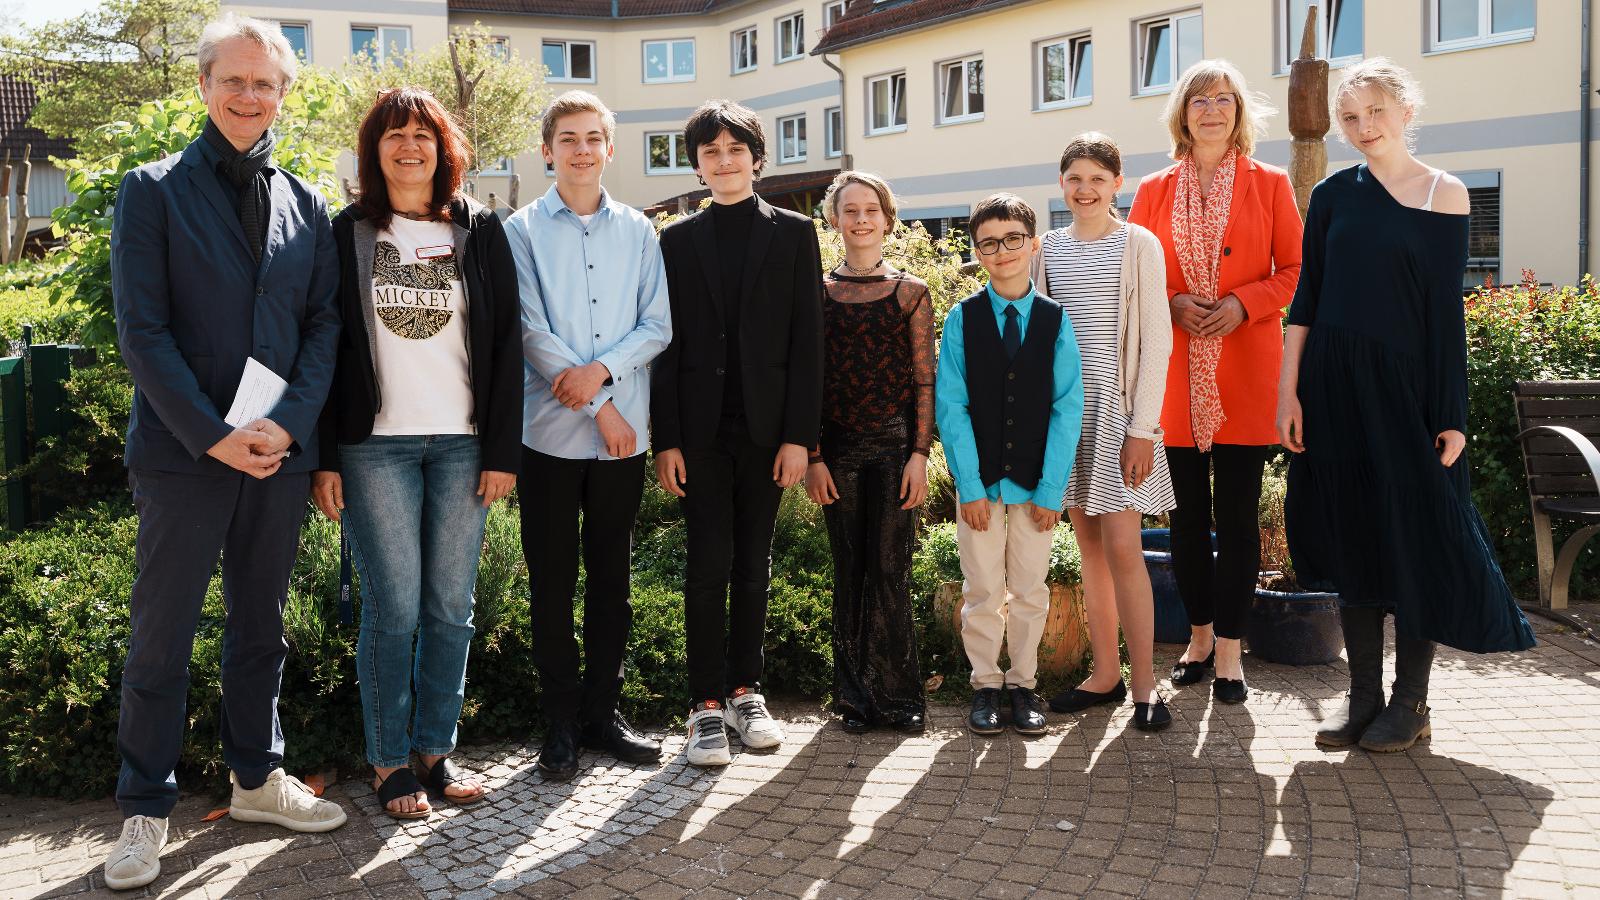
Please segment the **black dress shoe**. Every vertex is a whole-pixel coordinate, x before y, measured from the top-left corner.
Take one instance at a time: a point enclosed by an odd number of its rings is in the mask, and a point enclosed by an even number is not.
[[[1103,692],[1087,691],[1077,687],[1065,691],[1050,699],[1048,706],[1051,710],[1060,713],[1075,713],[1100,704],[1121,704],[1126,698],[1126,685],[1120,679],[1111,691]]]
[[[1214,699],[1221,703],[1236,704],[1244,703],[1248,696],[1248,689],[1244,679],[1230,679],[1218,677],[1214,680],[1212,692]]]
[[[993,735],[1004,731],[1000,719],[1000,688],[982,688],[975,693],[969,718],[969,729],[974,733],[982,735]]]
[[[1046,732],[1046,721],[1042,709],[1042,702],[1036,692],[1030,689],[1019,687],[1008,687],[1007,692],[1011,710],[1013,728],[1021,735],[1038,735]]]
[[[1158,693],[1156,703],[1136,702],[1133,723],[1137,729],[1147,731],[1157,731],[1162,730],[1170,726],[1172,722],[1171,713]]]
[[[926,732],[926,721],[923,713],[912,713],[894,718],[890,724],[895,731],[906,734],[921,734]]]
[[[609,721],[598,723],[592,722],[585,726],[582,736],[583,745],[589,749],[605,752],[622,761],[637,764],[646,764],[658,762],[661,752],[661,744],[635,732],[620,714],[614,711]]]
[[[855,714],[851,713],[843,715],[841,725],[844,731],[851,734],[865,734],[871,730],[871,723],[865,719]]]
[[[1197,683],[1203,679],[1207,670],[1214,668],[1215,649],[1202,661],[1179,662],[1175,664],[1171,672],[1171,683],[1175,686],[1184,686]]]
[[[579,727],[569,719],[550,723],[539,755],[538,768],[547,779],[562,780],[571,778],[578,771],[579,755],[578,749]]]

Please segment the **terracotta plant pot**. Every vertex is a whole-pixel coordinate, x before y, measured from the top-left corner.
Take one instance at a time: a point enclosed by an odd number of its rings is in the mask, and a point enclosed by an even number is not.
[[[1086,662],[1091,647],[1081,585],[1051,584],[1049,609],[1039,650],[1039,675],[1044,676],[1058,676],[1080,671]],[[941,585],[935,597],[934,609],[937,627],[946,627],[959,641],[961,630],[962,582],[947,582]]]

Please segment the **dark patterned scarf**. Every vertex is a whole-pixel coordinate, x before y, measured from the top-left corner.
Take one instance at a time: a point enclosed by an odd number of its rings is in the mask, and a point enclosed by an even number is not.
[[[239,192],[239,208],[240,222],[255,260],[259,264],[264,253],[267,228],[270,221],[270,193],[269,180],[264,170],[270,161],[276,140],[270,129],[247,151],[240,153],[208,118],[202,135],[208,143],[222,157],[217,166],[217,173]]]

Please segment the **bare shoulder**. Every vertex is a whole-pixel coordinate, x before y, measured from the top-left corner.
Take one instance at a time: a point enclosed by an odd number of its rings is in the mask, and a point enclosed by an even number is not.
[[[1468,190],[1461,180],[1448,172],[1443,172],[1434,194],[1433,211],[1441,213],[1463,215],[1470,213],[1470,200]]]

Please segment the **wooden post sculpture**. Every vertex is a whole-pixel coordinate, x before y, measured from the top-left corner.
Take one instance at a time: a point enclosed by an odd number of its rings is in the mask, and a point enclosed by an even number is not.
[[[17,199],[17,212],[10,252],[6,259],[7,262],[15,262],[21,259],[30,223],[30,217],[27,200],[28,187],[31,171],[31,143],[23,147],[22,157],[18,169],[16,193]],[[0,236],[0,243],[3,243],[3,236]]]
[[[1313,188],[1325,175],[1327,164],[1325,137],[1331,125],[1328,98],[1328,62],[1316,56],[1316,41],[1318,6],[1312,5],[1307,8],[1299,57],[1291,63],[1289,90],[1289,126],[1292,138],[1289,170],[1301,218],[1305,217]]]
[[[510,179],[510,184],[508,202],[510,210],[514,212],[520,209],[519,200],[521,179],[519,174],[513,173]]]
[[[4,161],[0,163],[0,248],[5,244],[5,235],[9,235],[11,230],[9,198],[12,168],[10,151],[6,151]],[[4,262],[6,254],[3,249],[0,249],[0,262]]]

